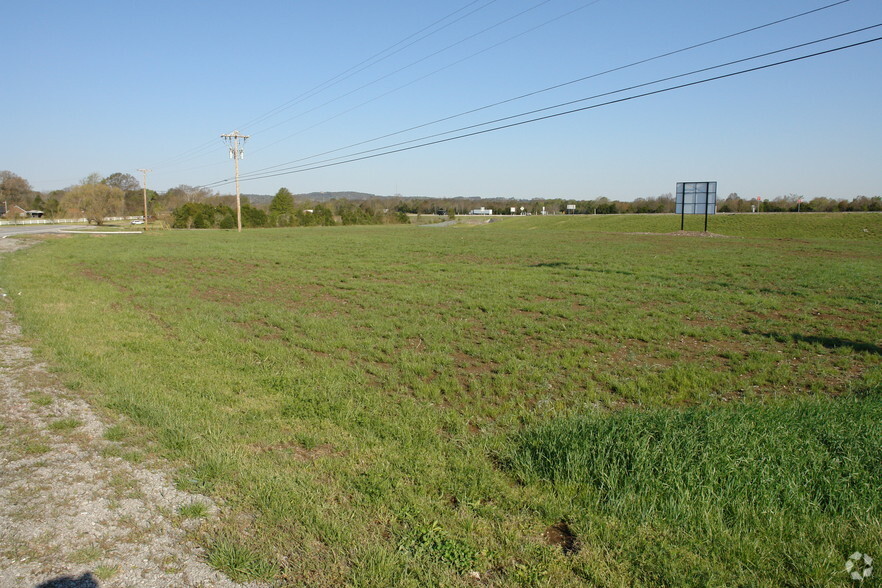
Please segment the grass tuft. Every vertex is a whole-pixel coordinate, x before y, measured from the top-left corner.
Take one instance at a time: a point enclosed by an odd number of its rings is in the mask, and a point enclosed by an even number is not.
[[[125,426],[117,424],[109,427],[105,430],[103,435],[106,440],[111,441],[118,442],[123,440],[128,437],[129,433]]]
[[[100,565],[95,568],[94,573],[95,577],[103,581],[109,580],[115,576],[119,572],[120,568],[119,565],[113,564],[115,565]]]
[[[35,405],[44,407],[50,405],[54,402],[54,398],[50,395],[43,393],[36,392],[28,395],[30,399]]]
[[[49,423],[48,428],[53,431],[58,432],[64,432],[71,431],[83,425],[82,421],[74,418],[62,418]]]
[[[399,550],[417,558],[425,557],[430,560],[450,566],[460,574],[474,568],[478,556],[475,551],[462,541],[453,538],[435,521],[429,526],[412,530],[410,534],[399,543]]]
[[[97,560],[104,556],[104,552],[100,547],[92,545],[79,548],[70,554],[69,559],[72,563],[79,564],[87,564]]]
[[[208,507],[205,503],[196,501],[189,504],[180,506],[178,512],[183,518],[203,518],[207,516],[209,511]]]
[[[233,581],[268,580],[274,577],[277,571],[275,566],[258,553],[230,539],[219,539],[210,546],[208,554],[208,560],[211,565],[227,574]]]

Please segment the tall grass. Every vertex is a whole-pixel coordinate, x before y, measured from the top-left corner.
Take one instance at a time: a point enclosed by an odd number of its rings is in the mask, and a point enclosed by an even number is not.
[[[513,435],[508,467],[524,485],[547,484],[555,494],[571,500],[587,512],[601,513],[637,527],[648,526],[697,549],[695,566],[711,584],[730,585],[750,582],[738,567],[748,567],[756,580],[770,573],[760,568],[791,557],[815,558],[815,567],[795,583],[825,583],[841,569],[843,552],[852,549],[876,552],[882,545],[878,532],[882,508],[882,397],[809,398],[794,401],[709,408],[637,410],[590,414],[540,425]],[[673,562],[660,562],[637,575],[649,583],[677,584],[681,580]],[[641,553],[625,549],[621,554],[639,568]],[[590,516],[571,513],[576,526],[589,527]],[[806,553],[789,554],[794,547]]]
[[[515,435],[511,468],[524,483],[541,479],[554,483],[575,484],[593,493],[598,506],[619,513],[631,510],[633,515],[661,515],[672,521],[699,523],[715,512],[750,516],[753,523],[774,512],[786,516],[803,516],[823,513],[845,515],[853,509],[870,517],[882,514],[882,459],[882,397],[865,398],[813,398],[790,402],[739,404],[729,407],[705,407],[686,409],[627,410],[555,421]]]

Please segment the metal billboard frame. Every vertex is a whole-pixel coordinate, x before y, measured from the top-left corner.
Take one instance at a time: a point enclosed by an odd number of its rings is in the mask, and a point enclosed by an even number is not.
[[[707,232],[708,214],[716,214],[717,181],[711,182],[677,182],[676,187],[676,212],[681,215],[681,231],[685,229],[685,214],[705,214],[704,232]],[[702,194],[704,197],[703,202],[699,199]]]

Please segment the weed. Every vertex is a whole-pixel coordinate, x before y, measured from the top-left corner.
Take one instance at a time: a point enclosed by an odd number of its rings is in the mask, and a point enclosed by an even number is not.
[[[185,518],[203,518],[207,516],[208,512],[208,508],[205,503],[196,501],[189,504],[180,506],[178,510],[179,515]]]
[[[256,552],[249,549],[230,539],[219,539],[209,547],[208,560],[211,565],[227,574],[233,581],[267,580],[273,577],[276,572],[275,566]]]
[[[425,557],[452,567],[461,574],[473,568],[477,558],[475,551],[463,542],[450,537],[446,531],[435,522],[427,527],[411,530],[410,534],[399,544],[399,550],[405,552],[414,557]]]
[[[104,581],[109,580],[116,575],[119,571],[119,565],[113,564],[115,565],[101,565],[97,566],[94,570],[94,574],[97,579]]]
[[[105,430],[103,435],[106,440],[117,442],[121,441],[128,437],[128,431],[125,426],[117,424],[109,427]]]
[[[45,393],[33,392],[28,395],[31,401],[38,406],[42,406],[43,407],[51,405],[54,401],[54,398],[50,395]]]
[[[135,450],[125,451],[120,454],[121,458],[133,464],[139,464],[144,462],[145,458],[144,454],[142,452]]]
[[[26,455],[34,456],[35,455],[41,455],[50,452],[52,447],[39,441],[25,440],[20,447],[21,451]]]
[[[83,425],[83,424],[80,420],[73,418],[63,418],[51,422],[48,426],[49,429],[56,432],[66,432],[71,431]]]
[[[103,557],[104,552],[100,547],[92,545],[79,548],[71,553],[68,558],[73,564],[89,564]]]

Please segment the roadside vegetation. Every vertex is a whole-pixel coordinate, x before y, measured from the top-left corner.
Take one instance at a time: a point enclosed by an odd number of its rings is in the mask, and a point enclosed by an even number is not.
[[[847,585],[846,561],[853,552],[882,556],[882,215],[875,214],[717,216],[708,229],[720,238],[672,235],[681,219],[670,215],[523,217],[427,230],[409,225],[322,227],[252,231],[163,231],[126,239],[81,235],[55,238],[0,260],[0,287],[10,294],[26,332],[67,384],[123,421],[112,431],[121,443],[173,462],[179,487],[211,495],[222,508],[201,527],[210,562],[236,579],[272,579],[295,586],[574,585]],[[688,218],[686,230],[699,231],[704,219]],[[201,509],[179,513],[183,517],[206,517]]]
[[[675,213],[675,199],[671,193],[638,197],[630,201],[612,200],[604,196],[595,196],[582,199],[536,198],[529,200],[501,197],[428,198],[416,196],[382,196],[358,192],[311,193],[295,195],[282,186],[274,195],[241,195],[242,224],[247,228],[408,223],[408,215],[457,216],[481,208],[491,209],[497,215],[553,215],[568,212],[582,215],[649,214]],[[209,188],[180,185],[160,193],[142,186],[142,181],[128,173],[116,172],[104,177],[97,173],[90,174],[73,187],[47,192],[34,191],[27,180],[8,170],[1,170],[0,175],[0,218],[11,220],[28,216],[28,211],[37,211],[47,219],[85,219],[100,226],[114,217],[144,216],[158,222],[163,228],[236,228],[235,195],[219,193]],[[810,199],[794,193],[756,199],[746,199],[733,192],[726,196],[718,195],[717,210],[721,213],[741,213],[745,212],[782,213],[877,212],[882,211],[882,196],[856,195],[852,200],[819,196]]]

